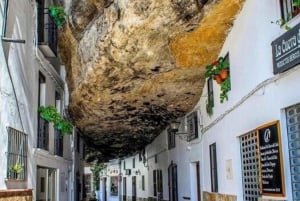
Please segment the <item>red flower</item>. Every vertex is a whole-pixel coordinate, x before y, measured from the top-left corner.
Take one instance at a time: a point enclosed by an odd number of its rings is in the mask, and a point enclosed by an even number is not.
[[[218,65],[218,60],[215,61],[211,64],[215,66]]]

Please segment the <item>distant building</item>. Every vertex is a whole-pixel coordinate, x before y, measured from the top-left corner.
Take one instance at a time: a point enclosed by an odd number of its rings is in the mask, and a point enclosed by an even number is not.
[[[69,135],[62,136],[60,130],[47,121],[40,117],[38,110],[39,106],[54,106],[63,118],[67,119],[68,91],[65,81],[66,73],[57,56],[57,26],[51,19],[47,10],[52,1],[5,0],[0,2],[1,15],[0,20],[0,26],[2,33],[2,39],[0,43],[0,122],[0,140],[1,144],[0,149],[0,201],[12,198],[19,200],[27,196],[27,200],[45,200],[54,201],[63,200],[67,201],[80,200],[82,196],[81,186],[83,177],[81,165],[83,158],[83,142],[75,128]]]

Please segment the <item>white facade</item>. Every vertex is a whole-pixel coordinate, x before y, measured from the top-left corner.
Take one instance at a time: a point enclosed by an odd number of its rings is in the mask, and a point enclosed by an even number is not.
[[[167,131],[162,132],[152,143],[146,147],[145,157],[146,162],[140,167],[146,166],[145,172],[147,184],[146,192],[137,191],[137,197],[157,198],[158,195],[154,196],[153,171],[157,169],[162,170],[163,186],[163,200],[177,200],[169,198],[168,169],[172,163],[177,170],[177,184],[178,200],[197,200],[197,182],[199,187],[201,200],[222,200],[221,195],[227,196],[232,200],[244,201],[245,189],[243,177],[244,173],[243,168],[241,142],[242,136],[270,122],[279,121],[279,129],[278,136],[282,139],[279,144],[282,160],[280,164],[283,170],[283,193],[279,195],[275,193],[271,195],[266,193],[257,196],[254,200],[261,199],[276,200],[293,200],[293,191],[296,195],[297,184],[292,185],[291,169],[289,149],[286,108],[293,106],[300,103],[299,83],[300,79],[300,68],[299,64],[288,70],[277,74],[273,74],[272,47],[270,43],[287,32],[284,28],[270,22],[281,18],[280,1],[266,1],[253,0],[245,2],[241,11],[237,16],[231,31],[225,41],[219,56],[224,56],[229,52],[231,89],[228,94],[229,100],[222,104],[219,102],[220,86],[213,81],[214,102],[213,115],[208,117],[205,106],[207,102],[207,85],[205,85],[202,95],[197,105],[194,109],[198,114],[197,126],[199,131],[198,138],[187,142],[184,135],[176,135],[176,147],[168,150],[168,136]],[[212,172],[210,148],[214,143],[216,147],[217,175],[217,191],[212,194]],[[292,28],[300,23],[300,17],[296,16],[287,24]],[[259,189],[258,183],[253,183],[250,191]],[[128,192],[127,194],[130,198],[130,181],[127,185]],[[291,142],[298,140],[299,131]],[[217,196],[214,199],[208,198],[207,195]],[[123,160],[131,162],[131,156]],[[188,132],[181,127],[180,132]],[[185,120],[181,118],[182,127]],[[294,167],[292,171],[298,172]],[[255,178],[259,181],[258,174]]]
[[[64,115],[64,110],[67,105],[68,93],[65,81],[65,73],[64,66],[53,66],[45,54],[38,46],[38,11],[36,1],[24,0],[10,0],[0,2],[1,10],[0,25],[3,37],[15,40],[11,42],[0,41],[0,73],[1,71],[0,80],[0,129],[1,133],[0,138],[0,156],[1,160],[0,167],[0,190],[23,189],[33,189],[33,200],[74,200],[74,189],[73,158],[74,144],[72,135],[63,137],[62,145],[63,149],[61,156],[56,154],[54,128],[52,124],[49,125],[49,136],[46,140],[48,144],[47,149],[40,148],[38,144],[38,105],[46,106],[51,105],[58,107],[62,116]],[[8,177],[8,147],[9,147],[7,126],[27,134],[27,170],[25,173],[25,179],[15,180]],[[46,81],[41,85],[39,78],[42,73]],[[6,3],[8,3],[7,16],[7,21],[5,14]],[[25,43],[17,43],[16,40],[21,40],[25,40]],[[60,94],[59,100],[56,99],[56,93]]]

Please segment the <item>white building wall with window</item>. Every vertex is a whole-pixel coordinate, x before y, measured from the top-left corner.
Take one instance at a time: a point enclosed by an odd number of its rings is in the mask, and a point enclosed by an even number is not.
[[[74,194],[72,172],[73,158],[72,154],[73,150],[73,136],[67,136],[63,138],[63,156],[58,156],[54,154],[55,149],[54,145],[54,130],[51,123],[49,127],[49,150],[45,150],[38,148],[37,144],[38,120],[39,88],[39,73],[43,74],[46,80],[44,96],[41,101],[45,106],[50,105],[55,105],[55,90],[61,94],[61,98],[62,110],[67,106],[65,100],[68,96],[65,83],[65,74],[63,65],[58,72],[46,58],[44,54],[40,51],[37,45],[37,6],[35,1],[25,0],[21,1],[17,0],[12,0],[8,1],[0,1],[0,8],[1,10],[0,23],[1,32],[5,28],[5,3],[9,1],[6,26],[6,33],[2,33],[2,36],[18,40],[25,40],[25,43],[5,42],[0,40],[0,70],[1,74],[0,85],[0,140],[1,144],[0,149],[0,169],[4,171],[0,171],[0,190],[21,189],[33,189],[33,199],[37,200],[41,190],[40,182],[40,178],[37,174],[39,168],[56,171],[53,175],[54,193],[50,200],[67,200],[71,201],[74,196],[71,192]],[[27,159],[27,171],[25,180],[12,180],[7,178],[7,174],[9,167],[7,167],[8,136],[7,127],[11,127],[28,134]]]
[[[299,83],[300,79],[300,62],[293,68],[277,74],[273,73],[272,47],[271,43],[288,31],[272,22],[281,18],[281,1],[265,1],[253,0],[245,2],[241,11],[237,16],[219,55],[224,57],[229,52],[231,90],[228,93],[228,100],[223,103],[219,102],[220,86],[213,80],[214,103],[213,115],[209,116],[206,111],[207,93],[207,85],[205,85],[202,95],[193,111],[198,111],[198,119],[197,126],[199,131],[198,138],[188,141],[185,135],[175,135],[175,147],[168,150],[168,138],[167,131],[162,132],[151,144],[146,147],[146,156],[148,176],[148,198],[153,197],[153,170],[161,168],[163,176],[163,200],[206,200],[235,200],[239,201],[248,200],[298,200],[292,195],[297,193],[293,186],[297,185],[297,181],[292,181],[290,157],[292,156],[300,160],[296,154],[297,148],[289,153],[289,143],[298,142],[300,136],[299,131],[295,131],[296,134],[290,133],[292,129],[300,129],[299,120],[300,106],[294,106],[300,103]],[[282,149],[282,156],[281,166],[283,170],[283,190],[286,192],[282,195],[254,194],[259,192],[259,175],[248,175],[249,181],[244,180],[244,167],[252,168],[255,173],[259,172],[258,161],[248,162],[253,155],[252,147],[260,147],[249,136],[256,136],[256,130],[261,126],[274,121],[279,121],[279,135],[281,139],[279,145]],[[168,167],[172,164],[177,167],[177,199],[170,199],[169,194]],[[216,175],[211,175],[212,171],[210,150],[210,146],[215,144]],[[300,23],[300,15],[292,18],[287,24],[292,28]],[[292,119],[287,120],[286,108],[292,107],[290,115],[299,115]],[[183,117],[179,132],[187,132],[185,121]],[[215,181],[217,185],[216,192],[212,193],[212,178],[217,178]],[[247,136],[249,148],[240,149]],[[199,186],[201,198],[197,199],[197,189],[195,185]],[[294,122],[298,127],[287,127],[287,123]],[[292,167],[295,175],[299,174],[296,169]],[[158,162],[154,161],[157,154]],[[293,139],[289,141],[288,135]],[[199,164],[198,170],[196,164]]]

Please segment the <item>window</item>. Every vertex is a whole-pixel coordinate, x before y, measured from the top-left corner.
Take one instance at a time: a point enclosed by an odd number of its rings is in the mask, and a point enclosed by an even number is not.
[[[126,170],[126,164],[124,159],[123,164],[123,169]]]
[[[46,150],[48,150],[49,138],[49,122],[40,117],[39,113],[38,116],[38,140],[37,147]],[[41,73],[39,73],[39,93],[38,106],[41,106],[45,104],[46,85],[46,80],[43,74]]]
[[[135,167],[135,157],[134,157],[132,162],[133,166],[134,169]]]
[[[198,138],[198,122],[197,111],[192,112],[190,115],[187,116],[187,126],[188,132],[187,141],[190,141],[194,139]]]
[[[210,161],[211,177],[211,191],[214,192],[218,192],[218,186],[217,169],[216,147],[216,143],[209,145],[210,157]]]
[[[293,200],[298,200],[300,199],[299,184],[300,171],[299,167],[300,161],[300,157],[298,153],[299,152],[300,144],[300,104],[298,104],[293,106],[286,109],[287,127],[288,143],[290,163],[292,188]]]
[[[242,200],[250,200],[257,201],[259,196],[259,177],[258,170],[259,172],[258,163],[258,151],[257,138],[257,134],[256,130],[254,130],[240,137],[241,156],[242,172],[243,187],[244,199]]]
[[[158,200],[162,200],[163,192],[163,185],[162,174],[162,170],[153,170],[153,188],[154,192],[153,192],[155,197],[158,197]]]
[[[295,0],[280,0],[281,16],[281,17],[285,22],[288,21],[294,17],[299,14],[300,10],[300,5],[297,4]],[[293,5],[294,3],[294,7]]]
[[[24,180],[26,179],[27,167],[27,134],[17,130],[10,127],[7,128],[8,134],[8,141],[7,162],[7,179],[15,179]]]
[[[145,177],[146,176],[142,175],[142,191],[145,191]]]
[[[176,147],[175,138],[175,134],[176,133],[172,132],[169,128],[167,132],[168,138],[168,149],[171,149]]]
[[[155,161],[155,163],[158,163],[158,157],[157,153],[154,157]]]
[[[208,98],[206,106],[206,110],[208,115],[212,115],[213,113],[214,101],[213,86],[213,78],[209,78],[207,81],[207,88]]]
[[[92,192],[91,183],[92,185],[92,179],[91,174],[84,174],[84,178],[85,176],[84,181],[85,189],[86,197],[90,197]]]
[[[54,130],[54,146],[55,146],[54,150],[54,154],[59,156],[63,156],[63,136],[61,134],[60,130],[55,127]],[[55,106],[58,112],[61,112],[61,97],[59,93],[57,92],[55,92]]]

